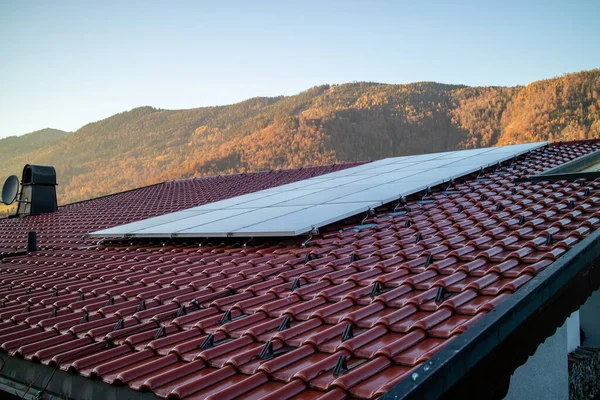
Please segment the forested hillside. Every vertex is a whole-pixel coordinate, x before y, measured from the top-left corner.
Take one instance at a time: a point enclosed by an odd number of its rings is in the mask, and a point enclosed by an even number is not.
[[[524,87],[471,87],[433,83],[418,83],[403,85],[360,83],[315,87],[295,96],[251,99],[234,105],[183,110],[161,110],[149,107],[137,108],[85,126],[74,133],[34,151],[5,153],[0,159],[0,179],[12,173],[18,174],[25,163],[54,164],[59,174],[59,200],[62,204],[166,180],[223,173],[294,167],[348,161],[375,159],[383,157],[544,140],[567,140],[600,137],[600,70],[596,69],[533,83]]]
[[[43,148],[49,144],[58,140],[70,134],[71,133],[56,129],[47,128],[20,136],[11,136],[0,139],[0,160],[4,160],[17,154],[24,155]]]

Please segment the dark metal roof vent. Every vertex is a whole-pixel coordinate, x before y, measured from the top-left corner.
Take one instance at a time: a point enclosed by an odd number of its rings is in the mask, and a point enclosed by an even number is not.
[[[36,215],[43,213],[53,212],[57,210],[58,206],[56,194],[56,188],[57,182],[55,169],[51,166],[28,165],[24,167],[22,176],[20,197],[18,203],[17,216]]]

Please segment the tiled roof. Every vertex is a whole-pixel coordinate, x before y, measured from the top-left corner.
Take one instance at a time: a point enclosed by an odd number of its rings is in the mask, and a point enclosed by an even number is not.
[[[81,237],[86,232],[243,193],[248,192],[300,179],[291,177],[278,181],[247,176],[212,178],[169,183],[65,207],[53,214],[0,222],[0,242],[5,253],[14,251],[28,230],[42,231],[39,251],[28,256],[6,258],[0,268],[0,341],[3,351],[115,384],[124,384],[135,390],[150,390],[159,396],[173,398],[334,398],[373,398],[382,395],[462,333],[600,225],[600,182],[515,182],[600,148],[600,142],[588,141],[552,145],[500,169],[436,190],[424,199],[409,199],[408,209],[391,206],[364,220],[357,218],[328,227],[302,247],[303,238],[247,243],[195,243],[109,242],[96,246]],[[223,193],[211,180],[236,180]],[[179,188],[175,196],[171,185]]]

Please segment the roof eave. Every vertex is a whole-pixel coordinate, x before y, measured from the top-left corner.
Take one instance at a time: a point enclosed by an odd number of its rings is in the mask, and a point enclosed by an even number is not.
[[[476,393],[473,375],[480,377],[487,374],[502,383],[498,393],[479,393],[484,398],[504,398],[512,372],[526,361],[527,357],[549,336],[600,286],[600,230],[596,230],[549,266],[497,307],[491,310],[486,316],[390,390],[381,399],[436,399],[448,394],[449,390],[461,392],[460,388],[468,380],[469,392]],[[523,349],[519,357],[510,357],[517,360],[499,373],[496,364],[501,357],[489,362],[494,353],[508,353],[495,351],[502,347],[510,351],[510,346],[503,346],[509,341],[520,343],[521,338],[515,342],[515,337],[531,331],[538,331],[534,344],[530,342],[528,348]],[[486,369],[495,371],[482,371],[481,365],[486,364]],[[539,326],[539,321],[545,322],[544,330]],[[490,381],[478,385],[490,386]],[[478,366],[476,374],[472,374],[475,366]],[[560,298],[567,301],[554,301]],[[536,320],[537,324],[528,323]]]
[[[160,398],[151,392],[142,392],[131,389],[125,385],[110,384],[98,379],[91,379],[75,373],[64,371],[57,366],[51,366],[34,362],[17,356],[10,356],[4,352],[0,352],[3,363],[0,367],[0,396],[7,394],[24,399],[30,399],[46,398],[51,399],[76,398],[109,398],[117,400],[159,400]]]

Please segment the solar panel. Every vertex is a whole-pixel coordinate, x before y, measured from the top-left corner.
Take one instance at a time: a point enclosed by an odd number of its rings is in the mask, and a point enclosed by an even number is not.
[[[90,233],[91,237],[219,237],[295,236],[360,213],[440,184],[497,164],[546,145],[546,142],[401,157],[388,158],[305,180],[284,185],[132,223]]]
[[[249,226],[231,231],[230,236],[296,236],[311,231],[314,226],[314,221],[319,221],[323,226],[365,211],[369,209],[369,203],[346,203],[342,204],[323,204],[317,205],[292,213]]]
[[[101,231],[107,237],[114,235],[120,236],[125,231],[134,231],[152,227],[179,220],[183,220],[191,217],[209,212],[208,210],[203,211],[188,209],[185,210],[153,217],[143,220],[107,229]]]

